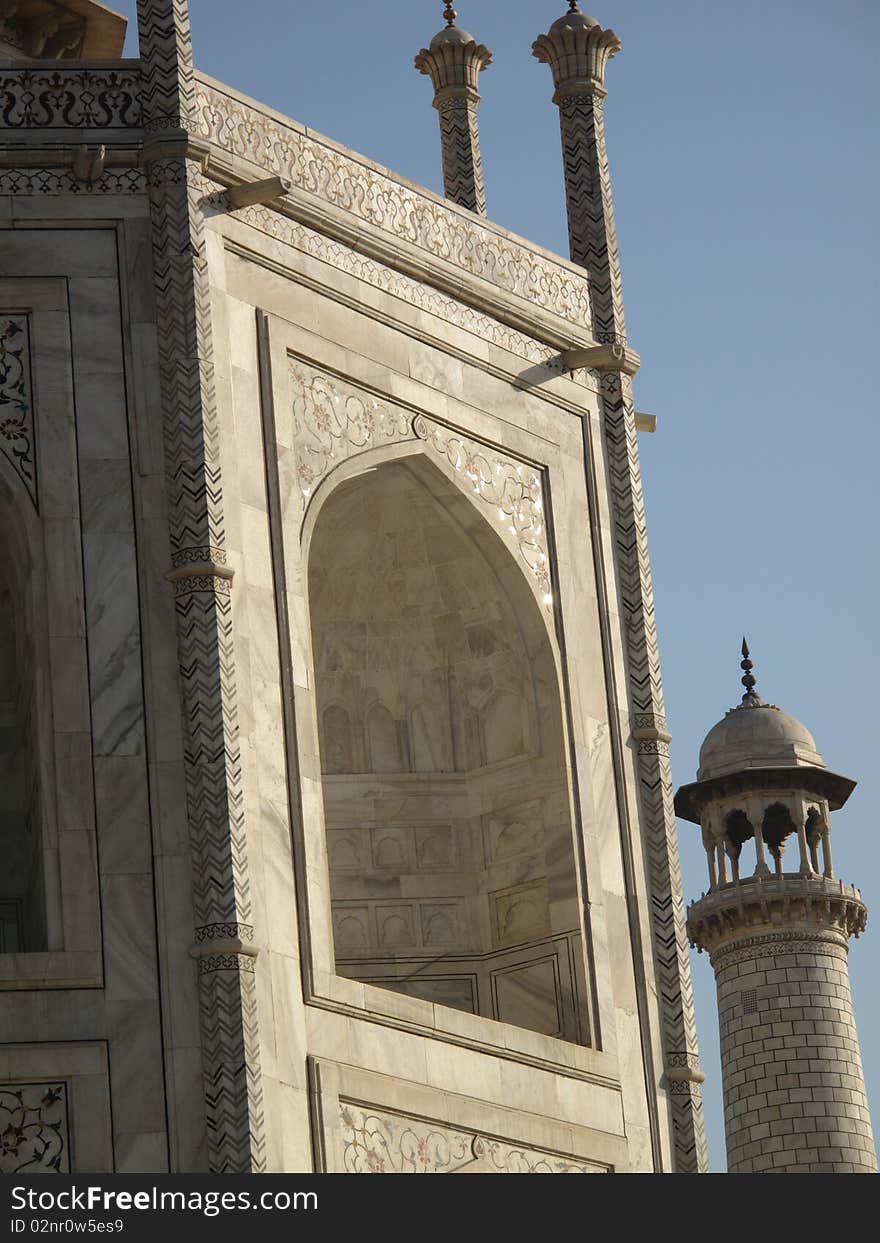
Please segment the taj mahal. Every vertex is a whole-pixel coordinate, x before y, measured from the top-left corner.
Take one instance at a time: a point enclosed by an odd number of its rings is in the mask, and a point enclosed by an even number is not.
[[[633,400],[640,359],[628,340],[603,117],[620,38],[574,3],[550,5],[532,51],[559,115],[570,254],[553,254],[488,219],[479,134],[480,77],[493,57],[448,3],[414,55],[413,93],[437,112],[445,197],[440,197],[197,70],[186,0],[137,0],[139,59],[123,58],[126,20],[94,0],[0,0],[0,992],[0,1171],[11,1173],[701,1173],[708,1169],[689,947],[705,951],[717,983],[729,1173],[877,1172],[847,965],[849,948],[867,925],[862,895],[833,869],[833,831],[856,782],[827,768],[810,729],[768,701],[773,675],[743,642],[737,703],[719,703],[689,784],[672,787],[638,443],[655,425]],[[676,817],[706,853],[705,893],[682,892]]]

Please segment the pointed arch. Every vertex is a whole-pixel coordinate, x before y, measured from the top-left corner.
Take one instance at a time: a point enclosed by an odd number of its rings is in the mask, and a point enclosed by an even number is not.
[[[444,980],[462,980],[461,997],[480,997],[480,1013],[509,1022],[575,1040],[587,1029],[585,963],[581,937],[564,722],[556,653],[546,615],[515,553],[450,474],[415,445],[402,454],[372,451],[369,470],[347,462],[316,490],[304,526],[316,699],[323,708],[321,764],[325,819],[329,834],[361,839],[361,872],[334,870],[330,877],[338,972],[424,998],[426,965],[440,963]],[[365,745],[364,772],[339,774],[328,744],[327,711],[335,700],[361,705]],[[512,854],[504,826],[528,822]],[[364,939],[356,942],[349,921],[355,903]],[[538,988],[541,1007],[528,1002]]]

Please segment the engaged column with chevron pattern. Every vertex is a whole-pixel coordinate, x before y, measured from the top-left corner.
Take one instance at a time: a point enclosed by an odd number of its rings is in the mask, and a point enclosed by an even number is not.
[[[560,117],[571,259],[588,271],[593,341],[612,347],[610,366],[600,366],[603,424],[614,527],[619,602],[627,636],[628,702],[639,783],[639,820],[650,880],[651,925],[658,983],[664,1066],[654,1071],[672,1099],[676,1172],[701,1172],[707,1168],[695,1018],[668,753],[670,737],[666,729],[632,390],[638,358],[627,347],[621,275],[604,130],[605,67],[622,46],[616,34],[581,12],[573,0],[567,13],[533,43],[533,55],[551,67]]]
[[[200,976],[201,1035],[210,1168],[214,1172],[257,1172],[266,1166],[255,979],[255,955],[239,749],[231,596],[232,572],[227,562],[205,231],[197,182],[199,156],[191,147],[194,122],[194,85],[187,0],[137,0],[138,25],[144,88],[144,147],[150,196],[170,522],[171,570],[178,620],[178,657],[188,725],[186,755],[187,809],[191,843],[195,921],[194,948]]]
[[[429,48],[421,50],[415,59],[415,67],[422,73],[431,77],[435,89],[434,106],[439,111],[445,195],[452,201],[481,215],[486,215],[486,201],[478,131],[477,110],[480,98],[477,87],[479,73],[491,63],[492,52],[455,24],[457,13],[448,3],[444,12],[448,25],[434,37]]]

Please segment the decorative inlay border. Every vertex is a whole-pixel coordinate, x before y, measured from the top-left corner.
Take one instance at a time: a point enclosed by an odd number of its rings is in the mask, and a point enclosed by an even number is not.
[[[28,319],[26,315],[0,315],[0,449],[27,490],[33,504],[38,509],[34,417],[30,370],[30,344]]]
[[[340,1100],[339,1112],[344,1148],[344,1172],[366,1174],[403,1173],[435,1174],[473,1172],[516,1174],[561,1173],[579,1174],[606,1173],[607,1169],[562,1154],[541,1152],[454,1128],[429,1119],[414,1119]]]
[[[0,127],[14,129],[80,128],[84,129],[137,128],[142,124],[141,95],[141,73],[138,66],[117,69],[75,68],[21,68],[0,70]]]
[[[70,1148],[68,1116],[67,1083],[53,1081],[48,1083],[8,1084],[0,1085],[0,1174],[68,1173],[70,1169]]]
[[[732,947],[710,950],[710,962],[716,971],[723,970],[733,965],[759,958],[798,954],[815,955],[819,952],[846,959],[848,948],[843,936],[830,933],[811,933],[793,930],[791,935],[784,933],[770,933],[737,941]]]
[[[71,171],[49,168],[0,168],[0,195],[40,195],[44,196],[105,194],[116,195],[147,192],[146,175],[138,168],[107,169],[96,182],[82,182]]]
[[[152,136],[146,149],[159,345],[172,568],[167,576],[173,584],[178,627],[178,658],[186,724],[185,769],[197,946],[210,948],[198,956],[202,1056],[209,1166],[213,1173],[261,1173],[266,1163],[258,1004],[253,953],[243,951],[239,938],[218,940],[218,930],[251,928],[252,909],[239,736],[233,612],[226,552],[224,488],[216,394],[211,299],[200,176],[196,164],[185,156],[187,135],[194,131],[192,54],[187,0],[137,0],[138,28],[143,78],[144,129]]]
[[[507,541],[514,544],[547,608],[552,607],[552,583],[544,509],[544,472],[538,467],[501,455],[497,451],[423,415],[412,416],[394,403],[378,400],[355,385],[307,366],[292,357],[289,362],[294,430],[293,439],[302,507],[304,511],[318,484],[336,465],[356,454],[378,446],[418,438],[466,481],[465,490],[491,510],[491,521]]]
[[[292,182],[294,186],[386,232],[396,242],[403,241],[581,327],[590,323],[588,281],[567,267],[462,214],[296,128],[222,92],[196,75],[195,106],[201,135],[226,150]]]

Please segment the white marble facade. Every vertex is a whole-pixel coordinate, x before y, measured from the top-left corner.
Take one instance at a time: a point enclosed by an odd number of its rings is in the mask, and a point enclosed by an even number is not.
[[[0,60],[0,77],[20,106],[0,136],[0,600],[0,841],[12,863],[0,893],[0,1115],[20,1138],[0,1148],[0,1168],[140,1171],[225,1169],[210,1144],[202,1075],[213,1056],[202,1021],[216,981],[234,983],[244,1026],[253,1168],[264,1170],[598,1172],[676,1168],[676,1137],[657,983],[624,623],[621,617],[598,374],[562,371],[560,350],[589,342],[585,273],[207,80],[195,79],[201,152],[187,179],[203,299],[198,327],[215,419],[202,449],[223,507],[200,556],[172,554],[176,480],[164,353],[173,330],[157,306],[156,187],[130,152],[143,143],[138,64],[120,62],[106,108],[69,125],[60,114],[40,118],[39,145],[66,151],[97,138],[108,150],[97,180],[79,181],[64,162],[38,169],[21,63]],[[234,745],[236,917],[201,934],[191,689],[205,651],[185,661],[183,636],[201,582],[222,616],[218,728]],[[279,173],[293,181],[285,202],[230,210],[226,186]]]

